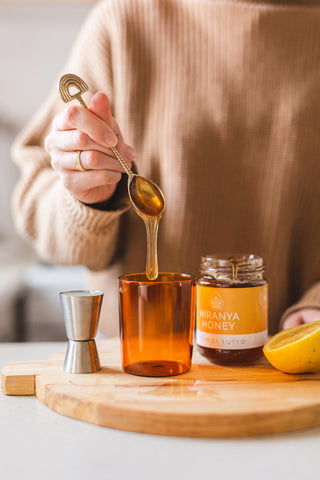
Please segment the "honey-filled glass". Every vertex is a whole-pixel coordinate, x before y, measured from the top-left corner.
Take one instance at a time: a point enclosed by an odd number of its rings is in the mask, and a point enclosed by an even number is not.
[[[170,376],[184,373],[190,369],[192,356],[195,312],[195,278],[189,275],[174,273],[159,273],[158,278],[152,281],[148,280],[144,273],[122,275],[119,280],[119,297],[120,325],[122,356],[122,365],[125,372],[136,375],[156,377],[161,376]]]

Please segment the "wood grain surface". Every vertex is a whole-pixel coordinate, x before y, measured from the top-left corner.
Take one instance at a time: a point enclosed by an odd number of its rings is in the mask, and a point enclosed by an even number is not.
[[[64,352],[58,353],[46,360],[35,362],[22,362],[6,365],[1,372],[2,392],[8,395],[36,395],[40,401],[58,413],[91,423],[118,429],[156,434],[197,437],[235,437],[275,433],[301,429],[320,425],[320,374],[289,375],[277,371],[264,360],[252,366],[227,367],[210,364],[195,351],[191,370],[187,373],[176,377],[157,378],[141,377],[125,374],[121,368],[119,342],[114,340],[98,342],[98,347],[102,370],[94,374],[79,375],[63,373]]]

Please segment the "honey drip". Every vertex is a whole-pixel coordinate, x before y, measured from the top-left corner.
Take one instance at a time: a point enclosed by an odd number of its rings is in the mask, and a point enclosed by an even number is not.
[[[159,217],[149,217],[145,218],[145,223],[147,235],[147,247],[146,270],[146,275],[149,280],[153,280],[157,279],[158,275],[157,245],[157,237],[159,222]]]
[[[238,273],[239,267],[245,264],[245,262],[241,259],[235,259],[232,261],[230,260],[232,268],[232,278],[233,280],[237,280],[238,278]]]
[[[149,280],[155,280],[158,276],[157,241],[159,222],[163,213],[165,208],[165,204],[163,196],[158,187],[151,181],[139,176],[134,176],[129,185],[129,193],[132,202],[138,215],[144,220],[147,236],[147,247],[146,270],[146,275]]]

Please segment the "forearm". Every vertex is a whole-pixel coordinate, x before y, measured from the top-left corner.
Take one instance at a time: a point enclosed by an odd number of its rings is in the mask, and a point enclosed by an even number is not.
[[[127,198],[119,199],[116,206],[109,205],[109,211],[102,211],[83,204],[75,199],[64,187],[59,177],[45,161],[45,151],[41,163],[34,162],[34,167],[22,169],[22,176],[15,190],[13,200],[13,215],[17,229],[23,237],[30,241],[41,258],[56,264],[82,264],[93,270],[100,270],[106,267],[112,259],[116,251],[119,222],[122,213],[128,209]]]

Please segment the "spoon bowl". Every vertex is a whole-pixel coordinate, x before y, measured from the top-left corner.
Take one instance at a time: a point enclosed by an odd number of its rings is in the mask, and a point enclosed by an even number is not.
[[[140,175],[134,175],[128,178],[128,190],[130,199],[135,209],[140,216],[160,217],[164,213],[165,207],[165,200],[162,192],[156,184],[150,180]]]

